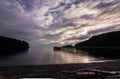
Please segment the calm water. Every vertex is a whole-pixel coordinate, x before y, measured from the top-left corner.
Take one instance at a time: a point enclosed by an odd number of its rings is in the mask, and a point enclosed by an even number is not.
[[[45,49],[41,48],[30,48],[28,51],[19,53],[19,54],[8,56],[0,57],[0,66],[6,66],[21,65],[36,65],[51,64],[59,64],[74,63],[87,63],[100,62],[104,59],[106,58],[101,57],[97,57],[90,55],[89,55],[85,52],[79,51],[79,53],[71,53],[60,51],[53,51],[52,49],[44,48]]]

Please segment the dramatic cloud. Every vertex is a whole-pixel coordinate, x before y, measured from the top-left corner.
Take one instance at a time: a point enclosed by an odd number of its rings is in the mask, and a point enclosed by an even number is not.
[[[36,44],[74,44],[88,39],[92,36],[95,35],[112,31],[120,30],[120,0],[0,0],[0,35],[7,36],[24,40],[29,41],[31,45]]]

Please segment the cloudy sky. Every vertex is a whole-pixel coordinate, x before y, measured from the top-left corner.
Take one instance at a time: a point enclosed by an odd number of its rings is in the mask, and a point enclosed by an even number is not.
[[[47,44],[55,45],[74,44],[88,39],[92,36],[95,35],[112,31],[120,30],[120,0],[0,0],[0,35],[19,39],[28,41],[31,45],[40,44],[38,45]]]

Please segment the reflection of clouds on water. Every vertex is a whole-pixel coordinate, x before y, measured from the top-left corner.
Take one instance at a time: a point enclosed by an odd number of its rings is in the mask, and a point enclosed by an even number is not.
[[[11,66],[16,65],[42,65],[47,64],[45,65],[50,64],[62,64],[77,63],[86,63],[101,62],[105,62],[110,60],[104,60],[98,57],[94,57],[89,55],[88,53],[87,55],[87,52],[77,51],[80,53],[72,53],[61,51],[54,51],[50,49],[46,48],[30,48],[28,52],[24,54],[21,54],[8,57],[10,58],[5,58],[5,57],[2,59],[0,59],[0,66],[7,66],[11,65],[9,66],[13,65]],[[97,52],[98,54],[98,51]]]
[[[82,55],[80,53],[78,54],[70,53],[62,51],[60,51],[55,53],[59,53],[58,54],[62,60],[63,63],[90,63],[94,62],[98,60],[97,58],[86,55],[83,55],[83,53],[81,51]]]

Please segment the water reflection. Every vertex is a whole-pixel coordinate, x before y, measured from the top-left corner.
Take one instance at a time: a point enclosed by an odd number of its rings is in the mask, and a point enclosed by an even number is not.
[[[87,60],[86,59],[91,61],[89,62],[93,62],[91,60],[91,58],[95,60],[98,59],[103,59],[101,60],[106,59],[120,59],[120,49],[106,49],[108,48],[102,49],[93,49],[95,48],[91,49],[83,49],[69,48],[61,48],[61,50],[56,50],[54,51],[58,51],[66,53],[76,54],[84,58],[81,59],[85,58],[83,59]]]
[[[0,59],[3,59],[8,58],[14,56],[20,55],[24,55],[28,53],[29,50],[24,50],[26,51],[16,52],[7,52],[7,54],[4,52],[0,51],[1,52],[6,54],[0,54]]]
[[[120,49],[109,49],[105,48],[107,49],[82,49],[82,51],[87,52],[88,55],[93,56],[98,58],[103,57],[101,58],[112,59],[120,59]]]
[[[99,61],[103,59],[104,58],[99,58],[92,56],[88,55],[88,52],[80,50],[73,49],[67,50],[69,49],[66,50],[62,51],[64,50],[60,51],[56,51],[55,49],[55,51],[61,58],[62,60],[63,58],[63,62],[66,63],[86,63],[99,62],[97,61],[101,62]]]
[[[114,49],[114,51],[112,50],[106,51],[108,50],[104,51],[106,50],[96,50],[98,49],[94,50],[96,49],[92,50],[81,50],[73,49],[67,50],[69,49],[62,51],[54,51],[53,49],[49,48],[39,48],[33,47],[35,48],[30,48],[29,51],[27,51],[15,54],[16,55],[4,56],[1,58],[0,56],[0,66],[6,66],[21,65],[36,65],[51,64],[61,64],[76,63],[88,63],[99,62],[103,62],[109,59],[116,58],[120,58],[120,54],[119,50],[115,51]]]

